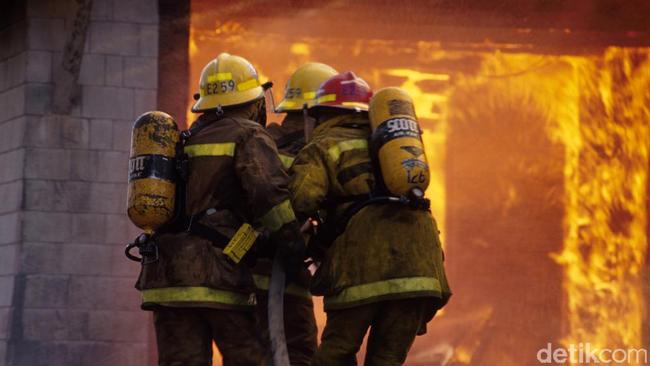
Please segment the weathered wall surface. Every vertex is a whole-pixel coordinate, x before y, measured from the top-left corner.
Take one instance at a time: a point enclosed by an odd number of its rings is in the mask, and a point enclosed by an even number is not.
[[[139,294],[133,287],[139,266],[122,256],[123,245],[138,233],[125,216],[126,176],[131,124],[137,115],[157,107],[158,13],[156,0],[94,0],[78,83],[80,93],[69,114],[53,114],[52,107],[53,80],[61,65],[62,54],[75,18],[76,0],[32,0],[13,2],[16,16],[3,22],[0,32],[0,257],[0,366],[77,365],[141,365],[146,364],[149,314],[139,310]]]
[[[21,210],[23,191],[24,150],[22,140],[25,122],[25,103],[24,96],[26,92],[25,65],[21,60],[26,52],[26,25],[23,7],[18,6],[9,8],[5,5],[3,9],[2,27],[0,31],[0,172],[0,365],[4,366],[7,353],[7,341],[10,336],[11,319],[14,301],[14,286],[18,273],[19,249],[21,238]]]

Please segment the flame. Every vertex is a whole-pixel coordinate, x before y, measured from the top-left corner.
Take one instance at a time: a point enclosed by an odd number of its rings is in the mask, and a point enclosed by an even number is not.
[[[564,251],[553,256],[565,269],[564,287],[566,291],[568,311],[568,332],[563,341],[567,344],[591,343],[593,348],[640,348],[642,344],[642,323],[645,311],[642,287],[642,275],[647,247],[647,211],[646,207],[650,142],[650,73],[649,50],[635,51],[617,48],[609,48],[602,59],[571,60],[576,81],[574,91],[575,97],[568,103],[564,119],[550,129],[551,137],[564,144],[566,157],[564,169],[566,198]],[[633,59],[646,59],[641,65],[633,65]]]

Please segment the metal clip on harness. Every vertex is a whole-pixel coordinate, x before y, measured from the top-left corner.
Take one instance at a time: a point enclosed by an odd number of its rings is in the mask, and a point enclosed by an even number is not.
[[[158,247],[155,241],[154,235],[143,233],[136,238],[133,242],[128,244],[125,249],[125,254],[127,258],[133,261],[142,263],[143,264],[148,264],[156,262],[159,258]],[[131,254],[131,250],[137,247],[139,251],[140,257]]]

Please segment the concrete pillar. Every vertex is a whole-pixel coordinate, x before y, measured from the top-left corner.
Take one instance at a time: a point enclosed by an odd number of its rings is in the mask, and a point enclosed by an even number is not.
[[[78,81],[78,96],[69,114],[56,114],[52,112],[53,75],[60,67],[65,43],[74,22],[76,1],[72,0],[28,0],[0,36],[0,103],[2,131],[0,138],[0,236],[0,365],[16,366],[61,365],[144,365],[147,359],[149,314],[139,310],[139,294],[133,287],[140,266],[123,257],[123,246],[138,233],[125,216],[127,162],[132,121],[142,112],[156,108],[158,81],[158,8],[156,0],[94,0]]]
[[[27,29],[25,5],[18,1],[6,1],[0,8],[2,27],[0,33],[0,109],[0,165],[0,245],[0,366],[5,366],[13,324],[14,314],[21,297],[14,288],[19,276],[19,254],[22,228],[21,224],[24,182],[24,164],[25,150],[22,143],[26,121],[25,110],[26,77],[25,72],[26,66],[27,40],[26,33]]]
[[[159,108],[172,115],[181,127],[187,126],[186,116],[188,96],[188,85],[195,85],[198,89],[198,80],[189,81],[189,33],[190,11],[190,1],[166,0],[159,0],[160,24],[165,25],[160,27],[159,38],[159,47],[163,52],[164,56],[159,59],[158,76],[159,83],[158,102]]]

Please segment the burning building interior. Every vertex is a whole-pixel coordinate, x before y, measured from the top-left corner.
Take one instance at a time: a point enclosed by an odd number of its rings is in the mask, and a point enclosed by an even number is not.
[[[650,4],[644,1],[594,0],[394,1],[353,1],[65,0],[9,0],[0,6],[0,119],[2,127],[0,151],[0,365],[156,365],[155,341],[149,313],[139,311],[139,294],[133,287],[139,267],[123,258],[123,245],[139,233],[126,219],[126,173],[131,125],[137,116],[149,110],[165,110],[187,127],[195,118],[190,109],[202,67],[221,52],[244,56],[254,64],[263,81],[272,80],[274,101],[282,99],[284,82],[299,65],[314,60],[357,73],[374,88],[401,86],[413,97],[431,170],[431,184],[426,192],[441,230],[449,279],[455,295],[412,346],[405,365],[492,366],[537,365],[540,348],[587,344],[599,349],[646,349],[650,347],[648,251],[650,192]],[[319,332],[326,322],[321,302],[315,298]],[[67,108],[62,108],[56,93],[69,95]],[[269,111],[270,121],[280,121],[282,116]],[[213,364],[221,365],[218,351]],[[68,86],[65,73],[73,75]]]

